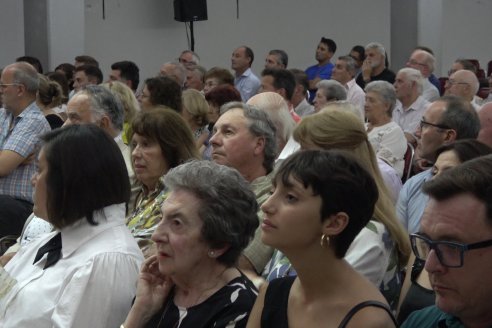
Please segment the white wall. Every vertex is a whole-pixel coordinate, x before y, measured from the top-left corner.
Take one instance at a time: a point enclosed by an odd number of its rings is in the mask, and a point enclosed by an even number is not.
[[[4,67],[9,64],[15,61],[16,58],[24,54],[24,24],[23,1],[17,0],[0,0],[0,58],[0,68]]]
[[[305,68],[315,63],[314,56],[315,49],[321,36],[329,37],[335,40],[339,46],[335,56],[346,54],[354,44],[364,45],[373,40],[381,42],[389,47],[390,39],[390,0],[372,0],[369,7],[366,0],[335,0],[328,2],[324,0],[285,0],[281,1],[265,0],[255,0],[239,1],[240,17],[236,20],[236,0],[208,0],[208,21],[195,22],[195,50],[202,58],[201,62],[205,67],[220,66],[229,68],[231,52],[239,45],[246,44],[252,48],[256,57],[252,69],[259,74],[263,66],[264,59],[268,50],[277,48],[286,50],[289,55],[289,67]],[[172,0],[106,0],[106,20],[102,19],[101,0],[86,0],[85,22],[86,44],[86,52],[95,56],[100,62],[106,75],[112,62],[125,59],[133,60],[140,66],[142,79],[156,74],[162,63],[176,58],[182,50],[187,48],[187,42],[184,23],[174,21],[174,16]]]

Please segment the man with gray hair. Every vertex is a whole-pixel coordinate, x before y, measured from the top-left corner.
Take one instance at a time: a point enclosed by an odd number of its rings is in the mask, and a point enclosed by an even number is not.
[[[184,65],[179,62],[168,62],[166,63],[165,63],[161,66],[159,75],[162,76],[166,76],[172,79],[177,82],[179,86],[183,89],[185,87],[186,77],[186,69]]]
[[[276,128],[266,113],[251,106],[238,102],[231,102],[221,107],[221,115],[215,124],[210,142],[213,148],[212,159],[216,163],[235,168],[250,184],[256,196],[257,201],[260,206],[268,198],[271,187],[271,180],[277,151],[276,138]],[[260,228],[255,232],[255,238],[245,250],[240,260],[240,267],[254,276],[261,273],[273,254],[273,250],[262,243],[260,236]],[[262,217],[261,210],[258,216]]]
[[[393,84],[395,80],[395,74],[390,70],[386,67],[386,52],[384,47],[380,43],[372,42],[367,45],[365,49],[365,56],[366,56],[361,69],[361,74],[358,75],[356,81],[359,86],[364,89],[366,84],[373,81],[381,80],[386,81]]]
[[[183,51],[182,51],[178,59],[179,63],[181,63],[185,68],[189,69],[197,65],[199,65],[200,59],[200,57],[193,51],[189,50],[185,50]]]
[[[39,86],[39,79],[37,71],[29,64],[25,62],[18,62],[5,67],[0,78],[0,93],[3,106],[0,110],[0,238],[9,235],[19,235],[26,220],[32,211],[33,206],[32,202],[33,190],[31,179],[36,172],[37,164],[37,152],[40,141],[40,135],[50,131],[50,127],[36,102],[36,96]]]
[[[417,141],[415,134],[417,130],[424,112],[429,105],[430,104],[422,95],[424,80],[428,81],[428,79],[424,79],[420,71],[413,68],[403,68],[397,73],[394,85],[397,99],[398,99],[391,119],[400,126],[404,132],[407,141],[415,146],[417,145]]]
[[[422,86],[422,97],[430,102],[435,101],[440,95],[439,91],[429,80],[430,75],[433,73],[435,65],[435,57],[430,53],[420,49],[416,49],[411,55],[406,65],[408,67],[413,68],[419,71],[422,75],[424,79]]]
[[[356,61],[350,56],[340,56],[336,62],[334,67],[332,71],[332,79],[337,81],[345,87],[347,91],[347,101],[351,103],[359,110],[362,117],[365,117],[364,107],[365,103],[365,93],[363,89],[356,83],[355,78],[357,71]]]
[[[273,49],[275,50],[270,50],[265,60],[265,68],[278,69],[286,69],[288,64],[288,57],[287,53],[283,50],[277,49]]]
[[[132,167],[129,147],[123,142],[122,135],[124,116],[124,111],[120,100],[107,89],[105,87],[92,85],[86,87],[74,95],[67,104],[67,119],[64,125],[93,123],[104,130],[115,140],[121,151],[127,168],[132,188],[132,192],[130,204],[133,204],[132,200],[134,199],[139,189],[136,185],[136,181]]]
[[[346,100],[347,96],[347,92],[345,88],[342,84],[335,80],[322,80],[316,85],[317,89],[316,94],[314,100],[314,108],[317,113],[327,104],[335,101]]]
[[[194,89],[198,91],[202,91],[204,87],[204,76],[207,72],[205,68],[199,65],[196,65],[186,69],[187,70],[185,86],[186,89]]]

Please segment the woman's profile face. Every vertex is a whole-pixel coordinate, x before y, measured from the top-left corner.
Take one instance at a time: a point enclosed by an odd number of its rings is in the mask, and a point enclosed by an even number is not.
[[[289,178],[289,185],[284,185],[281,179],[277,179],[274,189],[271,195],[261,208],[264,213],[264,219],[261,225],[262,233],[261,238],[264,243],[275,248],[282,250],[289,248],[302,248],[312,246],[316,244],[319,248],[319,241],[322,234],[322,222],[320,216],[322,201],[320,195],[314,195],[311,187],[305,188],[303,184],[299,181],[291,176]]]
[[[141,93],[138,98],[138,101],[140,105],[141,110],[147,110],[153,107],[153,104],[151,103],[150,94],[146,84],[145,84],[143,89]]]
[[[192,192],[184,190],[174,190],[169,194],[162,207],[162,219],[151,238],[156,243],[158,260],[159,266],[159,270],[163,275],[170,276],[176,275],[182,277],[193,274],[203,263],[210,261],[208,254],[210,248],[207,243],[203,240],[201,230],[202,230],[203,222],[199,216],[199,212],[202,202]]]
[[[162,176],[169,170],[169,167],[160,146],[158,142],[147,137],[134,133],[131,141],[132,157],[132,161],[136,178],[151,190],[153,190],[159,179]]]
[[[458,157],[454,151],[453,150],[449,150],[441,153],[436,160],[436,161],[432,169],[432,176],[436,176],[449,169],[457,166],[461,163]]]
[[[38,161],[38,165],[37,172],[33,176],[31,180],[32,184],[34,188],[33,201],[34,202],[33,211],[35,215],[48,221],[47,204],[47,191],[46,178],[48,171],[48,165],[45,154],[44,147],[39,151]]]
[[[386,115],[384,114],[388,111],[387,105],[379,94],[375,92],[370,92],[366,93],[366,94],[364,110],[365,109],[366,118],[370,121],[372,117],[379,117],[382,115]]]

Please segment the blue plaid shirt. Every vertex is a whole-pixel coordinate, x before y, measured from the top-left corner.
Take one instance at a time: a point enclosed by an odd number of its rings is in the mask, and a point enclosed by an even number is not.
[[[0,110],[0,151],[10,150],[17,153],[25,158],[39,150],[40,135],[50,131],[50,126],[38,106],[33,102],[20,114],[14,118],[10,112],[2,108]],[[31,179],[36,170],[37,162],[37,158],[27,165],[21,164],[8,175],[0,178],[0,194],[32,202],[33,188],[31,184]],[[13,119],[12,129],[9,132],[9,125]]]

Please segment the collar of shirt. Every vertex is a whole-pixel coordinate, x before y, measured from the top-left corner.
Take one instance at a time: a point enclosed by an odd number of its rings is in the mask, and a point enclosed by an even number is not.
[[[65,258],[69,256],[83,244],[87,242],[89,239],[93,238],[102,232],[116,226],[125,224],[125,204],[121,203],[108,206],[93,213],[94,219],[99,225],[92,225],[87,222],[86,218],[83,218],[69,226],[61,229],[62,239],[62,258]]]
[[[345,86],[347,90],[350,90],[356,83],[356,81],[354,77],[353,79],[347,82],[346,86]]]

